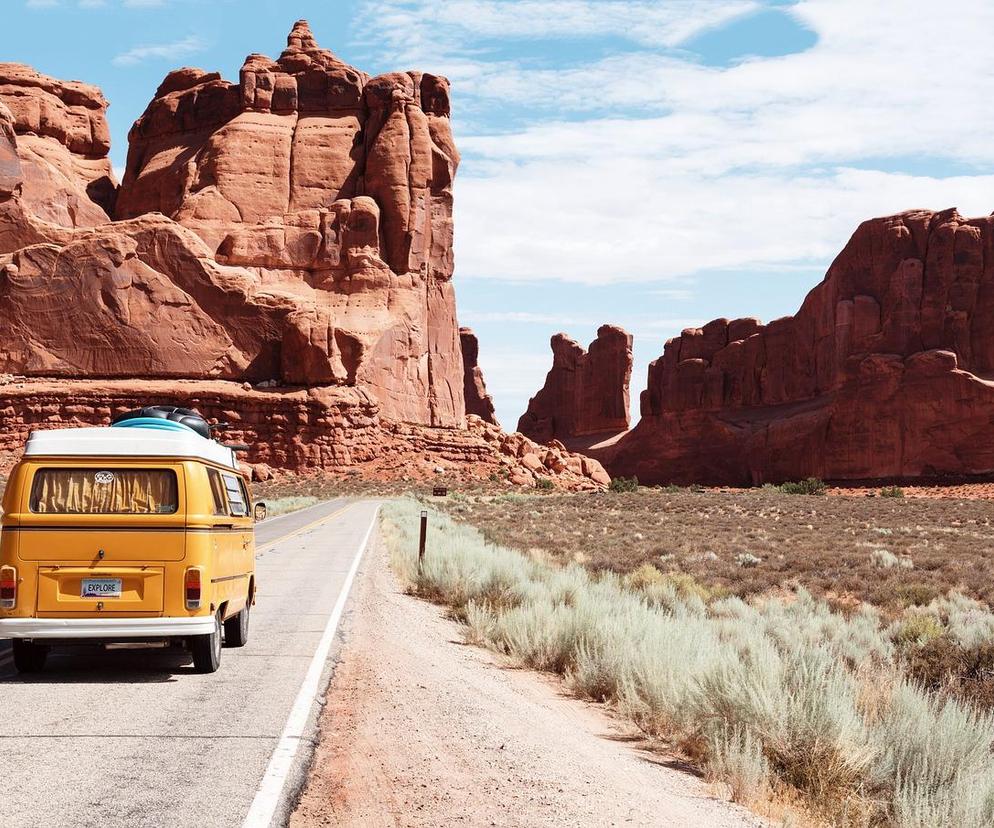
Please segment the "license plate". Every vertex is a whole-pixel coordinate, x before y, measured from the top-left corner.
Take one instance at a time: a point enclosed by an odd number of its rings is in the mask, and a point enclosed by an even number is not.
[[[121,598],[122,580],[118,578],[86,578],[82,580],[81,593],[81,598]]]

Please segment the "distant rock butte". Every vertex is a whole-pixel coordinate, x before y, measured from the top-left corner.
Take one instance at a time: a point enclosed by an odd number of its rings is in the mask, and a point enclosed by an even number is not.
[[[482,371],[478,363],[479,357],[479,344],[476,336],[471,329],[463,327],[459,329],[464,369],[464,393],[467,414],[472,414],[477,416],[487,423],[498,425],[493,398],[487,391]]]
[[[914,211],[864,222],[795,315],[762,325],[754,319],[716,320],[667,342],[662,356],[649,366],[648,389],[641,395],[641,422],[601,456],[613,475],[635,475],[644,483],[756,484],[815,476],[834,480],[984,474],[994,471],[994,218],[963,219],[953,209],[942,212]]]
[[[279,59],[249,55],[235,84],[200,69],[185,68],[169,73],[132,129],[124,181],[117,187],[108,157],[107,103],[96,87],[48,78],[21,64],[0,64],[0,373],[16,393],[3,395],[5,433],[18,421],[50,426],[106,420],[112,408],[142,401],[131,381],[165,381],[214,412],[235,400],[266,425],[245,434],[275,442],[262,451],[277,468],[338,468],[368,457],[389,424],[466,429],[466,387],[484,390],[477,366],[464,367],[452,280],[452,186],[459,159],[449,125],[449,83],[442,77],[413,71],[371,77],[318,47],[306,21],[297,22]],[[57,399],[60,379],[66,395],[86,392],[86,405]],[[97,382],[125,382],[100,402]],[[155,402],[169,396],[157,385]]]
[[[552,337],[553,365],[546,378],[545,385],[530,401],[527,410],[518,421],[518,431],[540,442],[556,439],[563,441],[587,435],[628,430],[630,424],[629,405],[629,385],[633,363],[632,336],[618,326],[604,325],[598,329],[597,336],[586,351],[566,334],[558,333]]]

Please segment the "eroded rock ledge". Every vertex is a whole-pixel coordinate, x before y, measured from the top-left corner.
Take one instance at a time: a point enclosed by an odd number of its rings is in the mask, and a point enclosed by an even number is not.
[[[527,410],[518,421],[518,431],[541,443],[554,439],[565,441],[588,435],[626,431],[630,425],[629,402],[629,386],[633,360],[631,335],[618,326],[604,325],[598,329],[596,338],[586,350],[562,332],[552,336],[553,365],[546,378],[545,385],[529,402]]]
[[[667,342],[662,356],[649,366],[648,388],[641,397],[642,418],[636,428],[601,456],[613,474],[636,475],[645,483],[705,483],[745,485],[815,476],[833,480],[851,480],[994,473],[994,250],[994,218],[963,219],[954,209],[941,212],[912,211],[863,223],[795,315],[762,325],[755,319],[716,320]]]

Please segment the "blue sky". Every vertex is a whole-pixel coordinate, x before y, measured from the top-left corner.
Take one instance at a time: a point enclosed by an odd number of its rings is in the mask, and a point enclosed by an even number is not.
[[[370,73],[415,68],[447,74],[453,82],[453,123],[464,158],[457,183],[457,290],[461,321],[478,331],[482,364],[502,422],[512,428],[550,365],[549,336],[562,329],[586,345],[604,321],[623,325],[636,335],[633,405],[645,383],[646,363],[661,353],[666,338],[719,316],[758,316],[765,321],[794,311],[862,219],[911,208],[958,208],[968,215],[994,210],[994,140],[994,63],[988,55],[994,5],[980,0],[958,2],[954,13],[930,0],[808,0],[383,0],[5,0],[0,58],[30,63],[43,72],[98,84],[109,99],[115,167],[124,165],[127,131],[168,69],[187,64],[216,70],[233,79],[250,51],[277,55],[295,18],[307,17],[320,43]]]

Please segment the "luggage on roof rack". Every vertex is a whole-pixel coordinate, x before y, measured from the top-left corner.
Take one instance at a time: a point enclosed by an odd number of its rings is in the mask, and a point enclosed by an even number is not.
[[[210,427],[204,417],[198,412],[192,409],[173,406],[153,405],[126,412],[113,418],[112,426],[123,426],[134,420],[163,420],[185,426],[204,438],[211,439]]]

